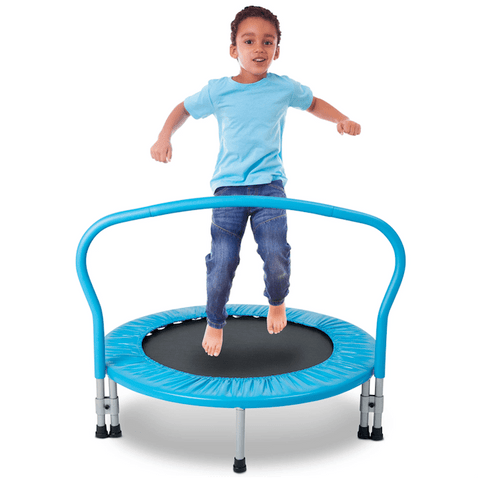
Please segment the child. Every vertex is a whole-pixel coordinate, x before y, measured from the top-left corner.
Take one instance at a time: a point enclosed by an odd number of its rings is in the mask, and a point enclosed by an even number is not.
[[[171,136],[192,115],[196,120],[214,113],[219,123],[220,150],[211,184],[214,195],[261,195],[285,197],[284,186],[287,180],[283,166],[282,153],[282,137],[286,112],[289,106],[308,111],[319,118],[336,123],[338,132],[358,136],[361,126],[350,120],[326,102],[314,97],[310,89],[288,78],[268,73],[269,66],[279,57],[281,33],[277,17],[262,7],[247,7],[238,13],[232,24],[230,55],[239,62],[240,74],[211,81],[198,93],[188,98],[172,111],[151,151],[152,158],[163,163],[170,163],[172,155]],[[264,262],[265,295],[269,302],[267,329],[272,335],[281,332],[287,324],[284,299],[288,293],[290,270],[290,247],[286,240],[287,228],[286,211],[278,209],[230,207],[214,209],[212,216],[212,250],[206,258],[207,270],[207,325],[202,345],[208,355],[219,356],[222,347],[223,331],[227,316],[225,306],[228,300],[233,278],[239,261],[240,244],[249,218],[258,250]]]

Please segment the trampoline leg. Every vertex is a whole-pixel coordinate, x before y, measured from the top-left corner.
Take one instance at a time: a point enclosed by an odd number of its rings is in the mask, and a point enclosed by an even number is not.
[[[117,390],[117,384],[109,378],[109,391],[110,397],[105,397],[105,386],[104,379],[96,379],[96,405],[97,421],[96,436],[97,438],[120,437],[122,434],[119,423],[119,412]],[[106,422],[106,416],[107,414],[111,416],[110,421],[110,432],[107,431]]]
[[[108,434],[105,421],[105,414],[102,410],[98,408],[100,401],[103,405],[103,401],[105,397],[104,379],[96,379],[96,404],[97,408],[96,409],[97,415],[96,438],[107,438]]]
[[[233,469],[235,473],[242,473],[246,471],[245,446],[245,410],[241,408],[236,408],[236,455],[234,459],[234,464]]]
[[[360,403],[360,424],[358,434],[358,438],[363,439],[371,439],[376,441],[383,440],[382,423],[382,417],[384,400],[383,393],[383,379],[376,378],[375,385],[375,395],[370,395],[370,379],[362,385],[362,391]],[[371,435],[369,429],[369,414],[374,413],[374,422]]]
[[[372,431],[371,439],[376,441],[383,440],[382,420],[383,406],[384,401],[383,392],[383,385],[384,379],[377,378],[375,384],[375,392],[374,423]]]
[[[370,379],[362,385],[362,390],[360,402],[360,424],[358,434],[358,438],[363,439],[370,439],[369,422],[369,412],[368,403],[370,395]]]
[[[121,437],[122,433],[120,428],[119,419],[118,401],[117,390],[117,384],[111,379],[109,379],[109,395],[110,401],[116,405],[116,412],[112,411],[110,421],[110,431],[109,436],[114,437]]]

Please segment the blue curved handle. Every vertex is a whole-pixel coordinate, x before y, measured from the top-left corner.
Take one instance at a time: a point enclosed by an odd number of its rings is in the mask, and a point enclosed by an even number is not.
[[[395,255],[395,269],[379,311],[377,322],[374,371],[377,378],[384,378],[385,374],[386,342],[387,333],[388,315],[401,284],[405,269],[405,253],[403,245],[397,233],[386,223],[378,218],[359,212],[312,202],[285,198],[254,196],[220,196],[176,201],[113,214],[99,220],[88,229],[82,238],[78,247],[76,262],[78,276],[93,315],[94,333],[95,377],[99,379],[105,378],[105,358],[104,327],[102,310],[96,294],[88,274],[86,263],[87,252],[93,239],[104,229],[117,224],[145,218],[186,211],[224,207],[251,207],[278,208],[309,213],[351,221],[372,226],[384,234],[392,245]]]

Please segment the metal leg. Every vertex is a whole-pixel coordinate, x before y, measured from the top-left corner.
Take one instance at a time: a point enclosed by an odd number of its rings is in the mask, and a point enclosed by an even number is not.
[[[122,435],[119,422],[119,412],[117,390],[117,384],[111,379],[109,379],[109,395],[112,406],[116,406],[116,409],[112,409],[110,420],[110,437],[121,437]]]
[[[370,385],[370,379],[362,385],[362,390],[360,402],[360,424],[358,434],[359,439],[366,439],[370,438],[369,423],[369,409]]]
[[[373,425],[371,438],[376,441],[383,440],[382,421],[383,407],[384,403],[383,390],[383,385],[384,379],[377,378],[375,384],[374,417],[374,425]]]
[[[383,392],[383,379],[376,378],[375,383],[375,395],[370,395],[370,379],[362,385],[362,391],[360,401],[360,424],[358,434],[358,438],[362,439],[383,440],[382,423],[382,417],[384,401]],[[369,428],[369,414],[374,413],[374,422],[371,435]]]
[[[104,379],[96,379],[96,386],[97,391],[96,396],[96,403],[97,423],[96,438],[119,437],[122,435],[119,423],[119,408],[117,392],[117,385],[113,380],[109,379],[109,391],[110,397],[105,397],[105,384]],[[106,414],[110,415],[110,432],[107,431],[106,420]]]
[[[234,459],[234,464],[233,468],[235,473],[242,473],[246,471],[245,446],[245,410],[241,408],[236,408],[236,455]]]
[[[105,417],[105,413],[103,408],[99,408],[100,404],[104,405],[103,404],[105,396],[105,390],[104,379],[96,379],[96,407],[97,419],[96,438],[108,438],[108,433],[106,427]]]

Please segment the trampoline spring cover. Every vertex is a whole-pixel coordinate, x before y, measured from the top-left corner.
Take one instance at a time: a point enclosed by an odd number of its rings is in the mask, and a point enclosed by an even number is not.
[[[176,309],[146,316],[120,326],[106,336],[105,346],[107,373],[112,380],[138,393],[173,402],[204,406],[232,408],[258,408],[290,405],[314,401],[334,396],[352,389],[364,383],[373,375],[375,340],[360,328],[339,319],[299,309],[287,308],[287,321],[319,329],[329,337],[333,344],[333,354],[323,362],[308,368],[284,374],[244,378],[202,376],[180,371],[158,363],[147,356],[142,347],[145,336],[158,328],[177,322],[206,317],[205,306]],[[268,306],[248,305],[227,305],[228,315],[267,317]]]

